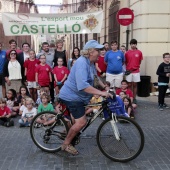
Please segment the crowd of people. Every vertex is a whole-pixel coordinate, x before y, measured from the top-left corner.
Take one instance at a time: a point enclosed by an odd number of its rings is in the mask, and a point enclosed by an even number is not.
[[[71,115],[75,120],[75,124],[71,127],[68,135],[61,148],[76,155],[77,151],[70,143],[73,138],[86,123],[85,114],[94,114],[100,107],[88,108],[86,111],[83,104],[101,102],[104,97],[108,97],[111,95],[106,91],[112,88],[122,101],[125,110],[129,117],[135,118],[135,110],[137,106],[136,96],[137,86],[137,82],[140,82],[140,65],[143,58],[142,52],[137,49],[137,40],[133,38],[130,42],[131,49],[127,51],[123,45],[118,49],[119,45],[117,41],[113,41],[110,43],[106,42],[101,45],[96,40],[91,40],[87,42],[81,51],[78,47],[74,47],[71,56],[68,56],[67,51],[63,49],[63,41],[59,39],[56,43],[56,49],[52,50],[47,42],[42,43],[42,47],[40,52],[37,55],[34,50],[30,48],[30,43],[22,43],[22,50],[18,50],[16,40],[9,40],[10,49],[6,51],[2,50],[2,45],[0,42],[0,84],[2,87],[2,91],[3,97],[0,101],[0,124],[8,127],[14,125],[14,121],[10,118],[20,115],[19,123],[20,127],[30,126],[31,121],[36,114],[45,111],[54,111],[57,113],[67,106]],[[164,91],[166,90],[165,85],[160,77],[164,76],[169,78],[170,74],[165,67],[169,66],[169,53],[163,54],[164,63],[159,66],[157,73],[159,77],[162,92],[159,98],[159,106],[164,107],[168,107],[164,102]],[[40,120],[39,123],[48,124],[47,120]],[[66,120],[69,121],[69,113],[65,113]],[[65,105],[59,104],[58,99]],[[162,70],[167,73],[162,75]]]
[[[0,120],[2,125],[12,126],[15,123],[9,118],[20,115],[21,119],[19,120],[20,126],[29,126],[32,118],[37,112],[48,111],[54,111],[56,106],[54,100],[58,95],[60,90],[68,76],[73,65],[80,56],[80,50],[77,46],[73,49],[72,56],[68,57],[67,51],[63,49],[63,41],[59,39],[56,43],[56,50],[50,50],[49,44],[46,42],[42,43],[42,47],[40,53],[36,54],[34,50],[30,48],[30,43],[22,43],[22,50],[17,48],[17,44],[15,40],[10,40],[9,43],[10,49],[6,51],[2,50],[2,44],[0,44],[0,75],[3,97],[0,102],[3,107],[0,107],[1,115]],[[133,92],[128,88],[129,82],[136,82],[140,81],[139,77],[139,69],[142,58],[142,53],[136,49],[137,41],[133,39],[130,43],[132,48],[137,56],[135,61],[130,58],[133,54],[127,55],[125,46],[121,46],[119,51],[118,48],[118,41],[113,41],[109,46],[108,42],[103,43],[104,47],[100,49],[98,60],[94,63],[94,67],[97,71],[97,74],[105,86],[116,89],[116,94],[121,96],[124,101],[126,110],[129,115],[134,119],[134,108],[136,108],[136,104],[134,104],[135,88],[135,83],[133,83],[134,87]],[[134,73],[135,77],[126,77],[128,81],[122,79],[126,70],[126,67]],[[102,96],[94,95],[91,101],[92,103],[99,100]],[[29,112],[32,113],[28,119],[25,119]],[[79,72],[78,72],[78,77],[85,76]],[[91,113],[96,110],[91,108]],[[96,84],[96,88],[102,89],[98,86]],[[36,112],[34,106],[38,108]],[[83,62],[81,66],[83,68]]]

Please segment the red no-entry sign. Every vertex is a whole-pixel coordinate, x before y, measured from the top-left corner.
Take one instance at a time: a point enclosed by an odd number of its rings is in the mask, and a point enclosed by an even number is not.
[[[118,21],[120,25],[127,26],[132,23],[134,19],[134,15],[132,10],[128,8],[123,8],[119,10],[116,17],[117,17],[117,21]]]

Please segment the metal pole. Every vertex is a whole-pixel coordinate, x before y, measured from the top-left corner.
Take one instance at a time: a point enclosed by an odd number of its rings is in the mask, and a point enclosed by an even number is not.
[[[127,25],[126,36],[126,50],[128,50],[129,39],[129,35],[130,31]]]
[[[129,25],[128,24],[126,31],[126,50],[128,50],[129,39],[130,29]],[[130,0],[128,0],[128,8],[130,8]]]

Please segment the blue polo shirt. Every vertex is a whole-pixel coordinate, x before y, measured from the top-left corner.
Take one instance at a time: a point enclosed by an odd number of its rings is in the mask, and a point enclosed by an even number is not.
[[[109,51],[105,54],[105,59],[104,59],[107,64],[107,68],[106,72],[112,74],[118,74],[122,73],[122,66],[124,62],[124,56],[123,52],[119,50],[115,52],[111,50]]]
[[[6,56],[6,52],[2,50],[0,52],[0,74],[4,73],[3,72],[4,65],[7,60]]]
[[[94,75],[96,75],[96,69],[94,63],[90,63],[90,60],[87,58],[82,56],[78,58],[71,69],[71,71],[68,77],[60,91],[59,95],[59,99],[60,98],[67,101],[80,101],[85,103],[86,105],[89,102],[92,96],[93,95],[85,92],[84,93],[84,89],[90,86],[93,86],[94,80]]]

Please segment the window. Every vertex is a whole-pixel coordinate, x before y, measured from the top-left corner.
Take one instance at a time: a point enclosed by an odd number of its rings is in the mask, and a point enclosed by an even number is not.
[[[118,22],[117,23],[116,15],[119,9],[120,3],[121,2],[117,0],[113,0],[109,9],[109,42],[110,42],[114,40],[118,41],[119,43],[120,37],[120,26]]]

